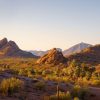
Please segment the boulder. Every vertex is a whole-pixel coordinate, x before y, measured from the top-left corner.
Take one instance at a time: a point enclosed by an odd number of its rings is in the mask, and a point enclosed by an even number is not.
[[[66,63],[67,60],[63,55],[61,51],[55,48],[52,49],[46,54],[37,61],[38,64],[55,64]]]

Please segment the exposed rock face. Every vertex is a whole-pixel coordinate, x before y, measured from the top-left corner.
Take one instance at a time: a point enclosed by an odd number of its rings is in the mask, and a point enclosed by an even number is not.
[[[98,45],[96,45],[85,49],[79,53],[72,55],[68,57],[69,61],[70,61],[74,59],[79,62],[85,63],[93,65],[97,65],[100,64],[100,44]]]
[[[5,57],[30,57],[28,58],[33,57],[37,57],[32,54],[32,53],[21,50],[14,41],[9,41],[5,38],[1,40],[0,43],[0,58]]]
[[[66,63],[67,59],[63,56],[62,52],[58,50],[55,48],[52,49],[46,54],[37,61],[38,64],[55,64]]]
[[[8,42],[6,38],[5,38],[1,40],[0,43],[0,48],[7,44],[7,42]]]

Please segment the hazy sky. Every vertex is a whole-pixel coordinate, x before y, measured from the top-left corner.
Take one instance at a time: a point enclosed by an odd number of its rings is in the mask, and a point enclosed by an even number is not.
[[[6,37],[10,40],[14,40],[19,46],[21,48],[25,50],[41,49],[42,50],[50,49],[54,47],[58,47],[64,49],[66,49],[74,44],[82,42],[84,42],[92,44],[99,44],[100,42],[100,0],[0,0],[0,40],[4,37]]]

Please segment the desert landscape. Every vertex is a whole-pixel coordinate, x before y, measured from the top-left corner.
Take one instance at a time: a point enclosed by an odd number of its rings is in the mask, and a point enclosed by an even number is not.
[[[74,49],[73,53],[63,56],[63,52],[59,49],[58,48],[54,48],[50,50],[45,54],[41,57],[32,54],[32,53],[21,50],[18,46],[14,41],[8,41],[7,38],[3,38],[5,39],[0,40],[0,100],[90,100],[88,99],[95,100],[100,100],[100,50],[100,46],[99,44],[94,46],[93,45],[89,45],[85,46],[85,48],[79,51],[78,46],[83,47],[85,43],[78,44],[74,46],[73,45],[70,49],[77,47],[78,50]]]
[[[0,0],[0,100],[100,100],[100,0]]]

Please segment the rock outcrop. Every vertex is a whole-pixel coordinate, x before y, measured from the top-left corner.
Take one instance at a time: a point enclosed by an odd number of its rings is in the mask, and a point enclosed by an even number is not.
[[[66,63],[67,59],[63,56],[62,52],[58,50],[55,48],[52,49],[46,54],[37,61],[38,64],[55,64]]]
[[[6,45],[8,41],[7,42],[7,38],[5,38],[1,40],[0,43],[0,48],[1,48],[5,45]]]

